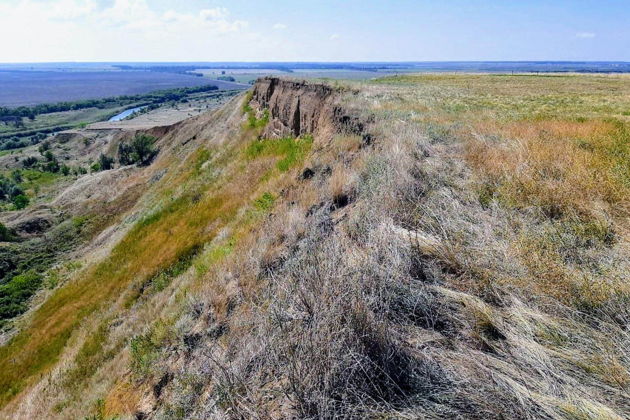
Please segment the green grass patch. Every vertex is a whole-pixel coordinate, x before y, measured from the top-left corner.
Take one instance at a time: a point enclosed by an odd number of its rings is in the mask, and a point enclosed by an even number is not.
[[[253,90],[249,90],[245,95],[245,96],[243,100],[242,107],[241,109],[243,114],[249,113],[253,111],[252,107],[251,109],[250,103],[253,97]]]
[[[22,169],[21,173],[23,180],[20,186],[25,190],[29,190],[37,192],[40,188],[51,184],[64,176],[60,173],[45,172],[37,170],[29,169]]]
[[[202,168],[203,164],[210,160],[211,156],[211,152],[207,149],[203,148],[198,151],[195,161],[195,172],[198,174]]]
[[[250,129],[260,129],[266,126],[269,121],[269,111],[264,109],[262,118],[257,118],[256,112],[250,105],[253,95],[253,91],[250,90],[245,96],[242,107],[242,112],[247,115],[247,122],[246,126]]]
[[[29,271],[12,277],[7,283],[0,285],[0,328],[10,319],[24,312],[28,309],[28,301],[37,291],[42,283],[42,276],[38,273],[34,271]]]
[[[246,150],[246,156],[250,159],[255,159],[261,157],[272,156],[276,156],[280,158],[276,165],[277,169],[281,172],[285,172],[303,161],[307,154],[310,150],[313,142],[312,136],[308,135],[298,138],[287,137],[279,139],[269,139],[257,140],[251,143]]]
[[[163,347],[174,340],[175,336],[170,324],[162,320],[158,320],[146,334],[139,335],[132,338],[129,343],[131,359],[131,370],[139,377],[146,377],[151,373],[156,362],[159,357],[160,351]]]
[[[257,118],[255,113],[252,111],[248,113],[248,127],[253,129],[265,127],[269,121],[269,113],[268,109],[263,111],[263,115],[261,118]]]
[[[265,192],[265,193],[261,195],[262,196],[255,200],[254,205],[254,206],[257,210],[265,212],[270,210],[273,206],[275,199],[274,195],[268,192]]]
[[[200,246],[194,246],[189,249],[181,253],[181,254],[174,263],[138,285],[134,290],[127,298],[124,305],[127,308],[131,307],[141,296],[147,293],[157,293],[165,289],[171,282],[175,278],[186,272],[193,262],[199,253]]]
[[[197,275],[202,275],[206,273],[212,265],[216,263],[233,252],[235,244],[235,239],[230,239],[223,243],[212,247],[207,251],[198,256],[193,263],[196,271]]]

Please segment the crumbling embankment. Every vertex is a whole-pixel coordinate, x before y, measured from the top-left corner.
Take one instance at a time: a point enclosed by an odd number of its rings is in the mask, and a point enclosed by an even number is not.
[[[306,134],[312,134],[324,137],[338,133],[344,133],[363,134],[369,119],[362,118],[343,108],[339,103],[340,98],[345,94],[350,93],[347,89],[336,88],[322,83],[312,83],[304,81],[287,80],[275,77],[266,77],[258,80],[254,86],[251,105],[258,111],[267,110],[269,114],[269,122],[263,133],[263,137],[273,137],[298,136]]]

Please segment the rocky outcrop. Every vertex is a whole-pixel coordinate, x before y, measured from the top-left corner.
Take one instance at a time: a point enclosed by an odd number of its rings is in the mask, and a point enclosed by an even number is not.
[[[323,83],[313,83],[283,79],[275,77],[266,77],[258,80],[254,87],[251,104],[253,108],[261,113],[266,109],[269,113],[269,122],[262,136],[269,137],[300,136],[306,134],[332,134],[340,132],[348,132],[362,135],[367,122],[343,109],[338,103],[340,96],[348,91],[332,87]]]

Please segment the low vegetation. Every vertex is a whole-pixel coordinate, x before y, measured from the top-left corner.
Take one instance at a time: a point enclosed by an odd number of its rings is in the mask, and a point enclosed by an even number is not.
[[[140,102],[149,104],[160,103],[179,100],[191,94],[218,90],[218,87],[213,85],[205,85],[201,86],[184,88],[177,88],[165,90],[160,90],[145,94],[120,96],[108,98],[56,103],[54,104],[42,104],[29,107],[5,108],[0,106],[0,118],[28,118],[32,120],[38,115],[89,108],[108,108],[114,105],[119,106],[123,106]]]
[[[212,85],[205,85],[196,87],[171,89],[156,91],[145,94],[120,96],[107,98],[50,104],[42,104],[29,107],[6,108],[0,107],[0,150],[14,150],[40,143],[46,139],[48,135],[64,130],[76,128],[84,128],[89,123],[106,120],[128,108],[144,106],[143,111],[148,112],[166,104],[174,104],[180,102],[186,102],[197,95],[217,91],[219,87]]]
[[[129,144],[125,143],[120,143],[118,149],[119,164],[124,165],[136,164],[143,166],[149,165],[159,151],[153,146],[157,138],[144,134],[139,134],[134,137]],[[109,164],[105,165],[101,164],[101,169],[109,169],[112,162],[108,160]]]
[[[7,228],[4,224],[0,223],[0,242],[9,242],[15,239],[15,235],[12,231],[11,229]]]
[[[9,324],[10,320],[23,313],[28,309],[29,299],[42,287],[44,279],[53,267],[67,251],[72,249],[89,234],[91,227],[87,220],[68,220],[55,227],[44,236],[25,240],[18,240],[18,236],[4,228],[4,239],[13,242],[0,248],[0,330]]]

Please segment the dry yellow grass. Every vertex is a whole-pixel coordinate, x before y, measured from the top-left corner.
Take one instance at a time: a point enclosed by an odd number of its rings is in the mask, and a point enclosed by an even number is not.
[[[551,214],[555,212],[575,212],[595,218],[604,211],[621,216],[628,215],[628,195],[630,191],[630,170],[628,162],[630,134],[623,125],[602,121],[577,122],[576,121],[522,121],[500,125],[478,125],[473,128],[467,148],[467,160],[486,177],[489,189],[495,187],[501,199],[514,206],[535,206],[543,208]]]

